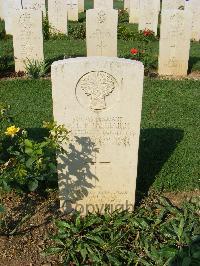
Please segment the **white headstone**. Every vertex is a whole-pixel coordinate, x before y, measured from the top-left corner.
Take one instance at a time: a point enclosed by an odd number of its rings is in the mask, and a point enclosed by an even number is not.
[[[68,211],[75,209],[84,214],[97,211],[103,212],[107,205],[112,212],[116,209],[133,209],[135,201],[135,196],[139,142],[142,101],[144,68],[141,62],[123,59],[106,57],[89,57],[87,58],[77,58],[60,61],[53,63],[51,70],[52,86],[53,108],[54,118],[57,123],[63,125],[71,131],[72,138],[70,142],[69,146],[63,145],[63,147],[67,152],[67,156],[63,153],[58,155],[58,172],[61,210]]]
[[[185,0],[162,0],[162,10],[169,9],[179,9],[180,7],[184,7],[185,5]]]
[[[160,75],[169,75],[180,76],[187,75],[190,46],[191,26],[191,13],[187,11],[183,10],[170,10],[166,10],[162,11],[161,33],[160,37],[159,58],[159,68],[158,70]]]
[[[140,0],[130,0],[129,18],[129,23],[138,23],[139,21],[140,4]]]
[[[84,0],[78,0],[78,9],[79,13],[80,13],[84,12],[85,8],[84,4]]]
[[[124,0],[124,11],[125,9],[128,13],[130,10],[130,4],[131,0]]]
[[[67,29],[67,9],[66,0],[50,0],[52,1],[48,1],[48,16],[49,22],[54,32],[58,33],[67,34],[68,30]]]
[[[118,15],[118,11],[113,9],[91,9],[86,11],[86,30],[87,52],[87,56],[117,56],[117,33]]]
[[[20,9],[21,9],[21,0],[5,0],[7,1],[3,1],[3,15],[4,13],[5,26],[6,34],[13,34],[13,29],[14,25],[13,24],[13,20],[15,16],[16,11]]]
[[[28,63],[28,60],[32,61],[33,60],[40,62],[44,60],[43,47],[42,21],[42,12],[39,10],[28,10],[24,9],[17,12],[14,19],[14,23],[15,27],[14,26],[13,41],[14,50],[15,64],[15,72],[21,71],[25,71],[25,64]]]
[[[158,4],[157,0],[144,0],[140,1],[140,5],[139,24],[139,31],[147,30],[151,30],[152,31],[157,35],[158,17]]]
[[[186,9],[192,13],[192,34],[191,39],[195,41],[199,41],[200,39],[200,1],[198,0],[191,0],[185,3],[187,4],[185,5]]]
[[[160,12],[161,8],[161,4],[160,0],[157,0],[157,4],[158,12]]]
[[[23,9],[29,9],[40,10],[42,11],[44,16],[46,16],[46,9],[45,0],[22,0],[22,3]],[[51,1],[53,0],[48,0]]]
[[[67,0],[67,4],[68,16],[68,20],[73,21],[78,21],[78,0]]]
[[[0,19],[4,19],[3,10],[3,0],[0,0]]]
[[[113,7],[113,0],[94,0],[94,8],[97,9],[95,8],[99,8],[108,9],[106,8],[112,9]]]

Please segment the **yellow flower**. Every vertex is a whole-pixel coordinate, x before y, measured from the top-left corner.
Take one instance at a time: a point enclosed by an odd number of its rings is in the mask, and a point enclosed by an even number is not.
[[[21,129],[14,126],[11,126],[7,128],[5,134],[8,136],[14,137],[20,130]]]

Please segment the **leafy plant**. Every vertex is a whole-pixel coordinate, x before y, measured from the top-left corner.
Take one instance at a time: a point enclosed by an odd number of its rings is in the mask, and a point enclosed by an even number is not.
[[[37,79],[42,77],[46,74],[48,69],[48,65],[45,62],[36,60],[31,60],[27,59],[27,61],[25,63],[25,68],[28,75],[30,77],[34,79]]]
[[[5,120],[9,122],[11,122],[12,118],[11,114],[10,113],[11,106],[5,103],[0,102],[0,121],[1,123],[4,119]]]
[[[0,17],[0,40],[6,39],[8,36],[6,36],[5,26],[5,22],[3,20],[2,21]]]
[[[70,38],[77,39],[85,39],[86,37],[86,27],[85,23],[80,23],[76,24],[74,23],[70,23],[68,29],[68,34]]]
[[[28,134],[26,130],[22,130],[14,126],[8,127],[5,133],[6,137],[2,140],[0,148],[0,186],[5,190],[9,188],[14,188],[18,187],[21,189],[32,191],[36,190],[39,186],[43,184],[47,184],[52,181],[55,175],[56,171],[56,162],[55,155],[56,151],[62,149],[61,144],[63,142],[68,141],[68,131],[62,126],[58,126],[54,123],[45,123],[43,127],[49,129],[49,136],[44,138],[42,141],[35,141],[28,138]]]
[[[118,18],[118,22],[121,23],[129,22],[129,15],[127,11],[122,9],[120,11],[119,9]]]
[[[187,265],[179,263],[189,257],[191,265],[199,265],[194,263],[200,260],[200,255],[199,248],[195,243],[200,235],[199,222],[200,224],[199,209],[197,205],[190,203],[183,210],[173,206],[163,197],[158,200],[154,200],[150,205],[143,205],[134,211],[134,213],[122,212],[116,212],[112,214],[105,212],[105,214],[90,214],[82,218],[77,212],[68,220],[56,220],[55,224],[58,229],[58,233],[51,237],[55,244],[45,250],[46,254],[60,254],[64,265],[143,265],[147,266],[154,265]],[[184,252],[187,248],[191,252]],[[191,251],[191,244],[193,247]]]
[[[44,17],[43,18],[42,26],[43,30],[43,34],[44,40],[49,40],[51,36],[51,26],[48,19],[48,16]]]
[[[10,67],[10,64],[13,59],[13,57],[9,55],[1,55],[0,58],[0,71],[5,72],[3,71],[8,71]]]
[[[134,60],[141,61],[144,65],[145,69],[145,73],[147,74],[151,71],[150,70],[156,69],[157,65],[157,56],[155,55],[150,47],[147,46],[143,49],[132,48],[130,51],[130,58]]]

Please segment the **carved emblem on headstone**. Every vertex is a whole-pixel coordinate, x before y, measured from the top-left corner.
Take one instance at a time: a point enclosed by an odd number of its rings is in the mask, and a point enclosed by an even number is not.
[[[105,97],[112,93],[115,88],[116,84],[116,81],[113,76],[105,72],[101,71],[95,72],[97,71],[93,71],[93,72],[88,73],[82,77],[79,81],[78,85],[85,94],[90,97],[90,109],[95,110],[99,110],[106,109],[106,104]]]
[[[98,12],[98,22],[100,23],[104,23],[106,19],[106,15],[104,11],[102,10]]]

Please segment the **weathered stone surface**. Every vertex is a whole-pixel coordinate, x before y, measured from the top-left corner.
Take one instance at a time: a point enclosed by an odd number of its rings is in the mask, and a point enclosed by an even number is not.
[[[192,32],[191,39],[195,41],[199,41],[200,39],[200,4],[199,0],[191,0],[187,2],[186,3],[185,8],[192,13]]]
[[[125,9],[128,13],[130,10],[130,4],[131,0],[124,0],[124,11]]]
[[[158,4],[157,0],[143,0],[141,2],[140,0],[140,5],[139,24],[139,31],[142,31],[146,29],[153,31],[157,36],[158,17]]]
[[[94,8],[97,9],[95,8],[99,8],[108,9],[106,8],[112,9],[113,7],[113,0],[94,0]]]
[[[78,0],[66,0],[67,2],[68,18],[68,20],[73,21],[78,21]]]
[[[58,33],[67,34],[68,30],[67,29],[67,9],[66,0],[52,0],[48,2],[48,16],[49,22],[54,32]]]
[[[103,212],[107,205],[113,212],[116,209],[132,209],[134,205],[136,184],[138,153],[140,126],[142,103],[143,81],[144,69],[141,62],[123,59],[107,57],[89,57],[87,58],[77,58],[60,61],[53,63],[52,68],[52,90],[54,117],[58,124],[64,124],[71,132],[71,139],[69,145],[62,145],[67,152],[67,156],[63,153],[58,155],[58,171],[61,209],[64,211],[78,210],[85,214],[89,211],[91,212],[98,211]]]
[[[21,9],[21,0],[7,0],[3,2],[3,12],[5,23],[5,29],[7,34],[13,34],[14,27],[13,22],[14,17],[17,10]]]
[[[86,11],[86,30],[87,52],[87,56],[117,56],[117,31],[118,15],[118,11],[113,9],[91,9]]]
[[[192,17],[190,12],[183,10],[177,10],[166,10],[162,11],[161,26],[161,31],[159,53],[159,68],[158,70],[160,75],[165,75],[182,76],[187,75],[189,55],[190,46],[191,26],[191,19]]]
[[[159,13],[161,9],[161,0],[157,0],[157,7]]]
[[[78,9],[79,13],[84,12],[85,7],[84,6],[84,0],[78,0]]]
[[[41,10],[44,16],[46,16],[46,11],[45,0],[22,0],[22,5],[23,9],[30,9],[37,10]],[[49,0],[51,1],[53,0]]]
[[[43,47],[42,21],[42,12],[39,10],[29,10],[24,9],[17,12],[14,21],[15,29],[14,27],[13,40],[14,51],[15,63],[15,72],[21,71],[25,71],[25,65],[28,59],[32,61],[33,60],[42,61],[44,60]]]
[[[129,23],[139,23],[139,19],[140,7],[140,0],[130,0],[129,18]]]
[[[169,9],[179,9],[180,7],[184,7],[185,5],[185,0],[162,0],[162,10]]]

